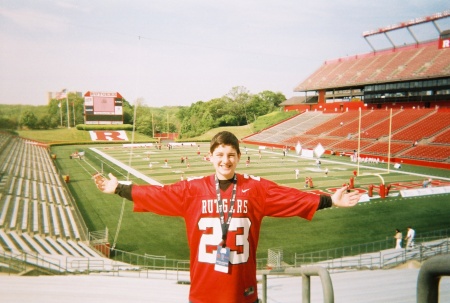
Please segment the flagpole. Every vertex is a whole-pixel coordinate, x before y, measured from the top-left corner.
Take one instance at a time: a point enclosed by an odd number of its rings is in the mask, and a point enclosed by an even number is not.
[[[66,94],[66,98],[67,112],[67,126],[69,130],[70,128],[70,122],[69,107],[68,98],[68,94]]]
[[[358,141],[357,158],[357,176],[359,176],[360,162],[360,150],[361,132],[361,107],[359,107],[359,116],[358,133]]]
[[[60,124],[61,128],[63,126],[62,113],[62,109],[61,100],[58,100],[59,102],[60,119]]]
[[[388,145],[388,158],[387,171],[388,173],[390,172],[390,168],[391,150],[391,140],[392,122],[392,107],[390,110],[389,127]]]
[[[76,126],[75,115],[75,102],[72,102],[73,112],[73,122],[74,126],[73,124],[74,128]]]

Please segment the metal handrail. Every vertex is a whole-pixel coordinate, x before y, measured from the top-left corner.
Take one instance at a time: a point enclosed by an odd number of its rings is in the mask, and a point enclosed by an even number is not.
[[[417,285],[417,303],[439,303],[439,286],[440,280],[442,276],[450,276],[450,255],[442,255],[440,256],[436,256],[428,260],[423,264],[419,273]]]
[[[311,293],[310,276],[319,276],[321,280],[322,284],[323,295],[324,303],[334,303],[334,292],[332,283],[331,278],[328,271],[324,268],[319,266],[306,266],[306,267],[287,269],[283,272],[278,271],[265,273],[262,276],[262,303],[267,303],[267,275],[279,275],[302,276],[302,303],[311,303]]]

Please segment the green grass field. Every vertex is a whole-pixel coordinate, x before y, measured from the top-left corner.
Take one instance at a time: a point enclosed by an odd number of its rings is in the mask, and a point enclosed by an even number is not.
[[[283,248],[285,262],[290,262],[294,253],[301,253],[386,240],[391,241],[396,227],[405,232],[407,226],[412,225],[418,234],[438,230],[450,228],[450,198],[449,194],[410,198],[403,198],[399,195],[362,203],[351,209],[341,209],[335,208],[318,211],[311,222],[298,218],[264,218],[259,246],[257,253],[259,258],[267,258],[267,248]],[[164,147],[160,150],[153,148],[134,148],[130,156],[130,150],[118,145],[90,145],[54,146],[51,151],[57,155],[56,163],[62,173],[71,176],[68,185],[74,196],[90,231],[109,229],[109,237],[112,245],[116,232],[123,199],[117,196],[104,194],[97,190],[91,178],[95,171],[111,172],[123,180],[127,179],[127,172],[106,160],[88,148],[95,147],[117,160],[164,184],[174,183],[184,177],[201,176],[213,173],[213,166],[202,158],[208,153],[208,143],[200,143],[200,157],[197,153],[197,147],[184,146],[169,150]],[[316,168],[314,160],[301,158],[292,153],[283,159],[281,150],[264,150],[259,160],[257,146],[248,146],[248,154],[244,154],[244,145],[241,145],[242,157],[237,172],[260,176],[293,187],[303,189],[305,176],[313,177],[315,190],[326,192],[347,182],[357,168],[347,157],[323,156],[321,169]],[[183,219],[175,217],[165,217],[147,213],[132,213],[132,202],[125,201],[125,211],[116,246],[118,249],[140,254],[163,255],[173,259],[187,259],[189,255]],[[392,184],[391,192],[396,193],[404,186],[420,186],[423,179],[428,175],[449,185],[450,171],[405,165],[399,170],[391,168],[388,175],[386,169],[388,164],[361,164],[359,168],[360,176],[356,177],[355,188],[367,189],[370,184],[380,185],[380,178],[371,174],[382,174],[386,184]],[[76,150],[83,150],[87,153],[84,160],[69,159],[69,155]],[[190,168],[180,162],[180,157],[188,157]],[[131,175],[129,179],[140,185],[144,182]],[[300,179],[295,179],[294,168],[300,168]],[[246,167],[245,161],[249,155],[251,159],[250,165]],[[326,178],[323,168],[328,168],[330,172]],[[164,167],[164,162],[167,158],[169,167]]]

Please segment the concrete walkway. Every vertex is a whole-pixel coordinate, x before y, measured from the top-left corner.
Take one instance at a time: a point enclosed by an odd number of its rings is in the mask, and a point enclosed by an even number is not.
[[[138,278],[131,275],[124,277],[115,277],[95,274],[71,276],[51,276],[29,277],[9,276],[2,274],[0,278],[0,297],[2,302],[27,303],[31,302],[38,303],[91,303],[155,302],[159,303],[188,302],[189,285],[182,285],[173,280]],[[345,272],[331,274],[336,303],[393,303],[415,303],[417,280],[419,269],[413,268],[400,269]],[[302,277],[282,276],[269,276],[267,281],[268,289],[268,303],[302,303]],[[321,283],[319,277],[311,277],[311,302],[323,302]],[[440,302],[450,302],[450,277],[443,277],[440,284]],[[261,285],[258,286],[261,298]]]

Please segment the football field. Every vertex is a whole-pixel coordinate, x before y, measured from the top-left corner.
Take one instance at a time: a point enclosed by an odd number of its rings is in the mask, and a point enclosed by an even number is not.
[[[414,226],[418,235],[450,227],[448,219],[450,215],[449,194],[406,198],[402,198],[398,191],[404,189],[421,187],[424,179],[432,178],[433,187],[450,185],[449,171],[404,165],[397,169],[387,163],[351,162],[349,157],[323,155],[319,168],[315,159],[298,157],[292,150],[285,157],[280,149],[261,149],[257,146],[241,145],[242,158],[236,171],[266,178],[284,185],[318,193],[331,193],[343,184],[353,182],[355,189],[366,193],[373,184],[373,197],[351,209],[339,209],[335,208],[318,211],[311,222],[298,218],[266,218],[263,223],[257,257],[266,258],[268,248],[283,248],[286,263],[294,254],[380,241],[393,242],[393,235],[396,227],[405,232],[408,225]],[[108,228],[111,245],[115,243],[117,249],[142,254],[160,255],[175,259],[188,259],[188,252],[183,219],[132,212],[132,203],[114,195],[106,195],[96,189],[91,177],[96,172],[113,173],[121,180],[129,180],[138,184],[152,183],[169,184],[183,179],[213,174],[213,166],[208,160],[209,143],[191,143],[175,144],[170,150],[167,146],[145,146],[125,147],[121,145],[106,145],[54,146],[51,152],[57,154],[57,164],[63,174],[70,176],[69,186],[90,232]],[[378,187],[383,181],[390,189],[389,196],[382,200],[378,195]],[[76,150],[86,152],[81,160],[68,157]],[[115,238],[122,206],[125,207],[119,232]],[[313,188],[305,188],[305,177],[312,178]],[[295,169],[300,170],[297,177]]]

